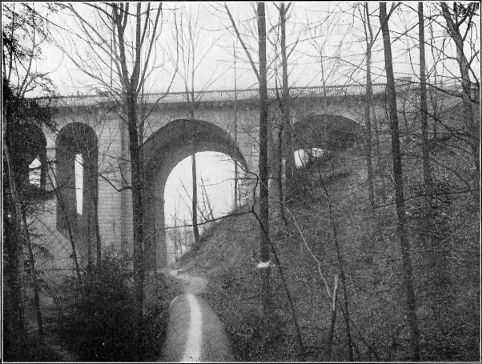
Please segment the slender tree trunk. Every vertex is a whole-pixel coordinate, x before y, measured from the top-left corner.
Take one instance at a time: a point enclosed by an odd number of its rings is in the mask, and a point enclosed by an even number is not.
[[[277,185],[279,193],[278,197],[280,214],[282,220],[287,227],[288,223],[286,216],[285,197],[285,185],[283,181],[283,177],[285,165],[283,156],[284,154],[283,142],[284,140],[283,135],[284,127],[282,121],[279,125],[277,139]],[[284,107],[281,107],[282,115],[284,112]]]
[[[421,124],[422,142],[423,178],[424,179],[426,212],[424,233],[428,244],[431,244],[432,240],[432,187],[432,178],[431,173],[428,137],[428,111],[427,100],[425,52],[425,34],[424,25],[423,2],[418,2],[419,34],[420,64],[420,98]]]
[[[236,145],[238,145],[238,136],[237,132],[238,126],[237,113],[238,115],[237,102],[237,78],[236,55],[236,49],[237,48],[233,47],[234,51],[234,140]],[[238,189],[238,163],[235,159],[234,181],[234,205],[236,210],[238,207],[239,194]]]
[[[319,53],[320,59],[321,77],[323,93],[323,114],[328,114],[327,95],[327,87],[326,82],[324,65],[323,58],[323,51],[320,47]],[[324,116],[322,124],[322,138],[321,142],[324,150],[327,150],[328,146],[328,122]],[[312,163],[313,161],[312,153],[310,148],[309,158],[309,162]]]
[[[260,221],[263,227],[264,232],[260,229],[261,246],[260,247],[260,259],[262,263],[268,263],[270,262],[269,237],[269,219],[268,196],[268,116],[267,93],[267,72],[266,49],[266,33],[265,6],[263,2],[257,2],[258,28],[259,54],[259,90],[260,100],[259,104],[260,114],[260,143],[259,164],[260,186],[260,199],[259,204],[260,214]],[[271,308],[271,296],[269,280],[270,274],[270,266],[268,265],[261,269],[262,285],[262,295],[263,309],[265,313],[269,313]]]
[[[137,359],[140,360],[142,356],[141,349],[142,336],[141,334],[143,319],[144,293],[145,267],[145,247],[143,223],[144,219],[143,190],[143,161],[140,150],[140,145],[141,141],[139,136],[137,106],[138,98],[137,89],[139,82],[140,69],[141,33],[140,29],[141,9],[141,4],[137,3],[135,16],[136,20],[135,57],[135,64],[132,71],[132,75],[129,74],[127,63],[126,43],[124,37],[125,27],[123,23],[125,19],[127,10],[122,4],[112,6],[115,26],[117,32],[119,52],[119,58],[121,69],[121,80],[124,88],[125,96],[125,107],[124,112],[126,116],[129,136],[129,148],[131,160],[133,225],[134,250],[133,259],[134,282],[135,308],[135,320],[137,324],[135,335],[135,339],[137,348]]]
[[[40,292],[35,265],[35,259],[32,247],[32,243],[30,239],[30,235],[28,229],[26,214],[25,210],[25,206],[21,206],[22,212],[22,216],[23,228],[28,251],[28,257],[31,273],[32,284],[34,292],[34,301],[37,320],[37,324],[39,336],[42,338],[44,334],[42,313],[41,310],[39,292]]]
[[[98,268],[100,267],[101,263],[101,242],[99,226],[98,204],[98,185],[96,182],[96,187],[94,190],[93,196],[94,200],[94,218],[96,242],[96,263]]]
[[[407,224],[404,195],[402,165],[400,147],[400,140],[398,120],[394,77],[390,37],[386,7],[386,3],[380,2],[380,21],[383,37],[385,61],[385,67],[387,79],[387,96],[388,100],[392,145],[393,170],[395,183],[395,189],[396,209],[398,221],[397,226],[397,230],[400,241],[402,260],[403,278],[405,289],[407,309],[407,319],[410,330],[410,342],[412,353],[412,360],[420,360],[420,336],[416,311],[416,307],[415,294],[413,284],[413,278],[412,265],[410,253],[410,244],[407,232]]]
[[[338,279],[338,275],[336,274],[335,274],[334,279],[334,285],[332,297],[332,309],[330,322],[330,326],[328,334],[328,360],[331,360],[332,346],[334,331],[335,330],[336,318],[337,307],[336,303],[337,299]]]
[[[143,318],[144,291],[145,269],[145,253],[143,223],[143,182],[139,143],[138,137],[136,104],[135,100],[135,96],[132,91],[127,93],[127,114],[129,137],[129,147],[131,159],[133,212],[134,238],[134,285],[136,317],[137,326],[136,339],[138,350],[140,349],[142,336],[140,331],[142,326]],[[140,350],[138,353],[138,358],[140,361],[141,355]]]
[[[194,248],[196,251],[199,247],[200,241],[200,236],[198,222],[198,196],[197,175],[197,171],[196,154],[194,146],[194,140],[191,140],[191,147],[192,151],[191,158],[191,166],[192,188],[192,219],[194,242]],[[190,91],[186,89],[187,96],[190,116],[191,120],[195,121],[195,110],[194,85],[192,84]],[[192,74],[192,82],[194,82],[194,74]],[[193,66],[194,68],[194,54],[193,57]]]
[[[368,3],[365,2],[364,6],[366,19],[365,35],[367,48],[366,53],[366,97],[365,110],[366,132],[366,151],[368,187],[368,191],[369,203],[373,210],[375,204],[374,193],[374,177],[372,159],[372,122],[370,113],[372,104],[372,97],[373,93],[372,89],[371,70],[371,63],[373,39],[372,38],[371,26],[369,23],[369,15]],[[370,27],[369,31],[370,35],[370,40],[366,27]]]
[[[434,222],[433,193],[434,189],[430,161],[429,141],[428,132],[428,113],[426,80],[425,43],[425,32],[423,6],[423,2],[419,2],[418,7],[419,29],[420,61],[420,83],[422,150],[423,170],[425,201],[425,207],[426,211],[423,225],[425,245],[426,249],[426,261],[429,265],[429,269],[430,279],[428,292],[430,295],[432,310],[436,323],[440,323],[446,307],[448,307],[449,297],[447,287],[449,280],[447,272],[446,257],[446,251],[437,238],[434,233]],[[435,108],[433,113],[436,114]]]
[[[16,186],[7,145],[3,146],[4,155],[8,176],[9,194],[8,202],[11,207],[11,219],[12,225],[5,227],[6,237],[5,246],[8,259],[7,283],[10,289],[9,291],[10,315],[8,323],[12,331],[10,337],[13,338],[13,345],[22,344],[26,335],[25,328],[24,314],[23,273],[23,246],[21,238],[21,215],[19,203],[16,198],[17,194]],[[7,128],[7,135],[6,140],[8,140],[8,125]]]
[[[287,10],[283,1],[280,6],[281,47],[282,67],[282,102],[283,106],[282,110],[283,128],[282,141],[283,139],[284,163],[285,185],[283,189],[280,189],[280,195],[285,197],[285,199],[291,195],[292,186],[294,177],[295,164],[294,160],[293,139],[293,133],[290,118],[290,94],[288,76],[288,60],[286,50],[286,14]],[[278,177],[282,180],[282,174]],[[283,207],[283,215],[285,213]],[[281,198],[283,203],[283,198]]]
[[[198,207],[198,200],[197,175],[196,158],[196,154],[194,150],[191,156],[192,185],[192,219],[194,239],[194,247],[196,250],[199,248],[200,238],[198,223],[197,211]]]
[[[343,287],[344,302],[344,306],[345,310],[344,315],[346,331],[346,338],[349,357],[349,361],[353,361],[353,342],[351,333],[350,322],[350,315],[348,294],[346,278],[345,273],[345,266],[338,238],[338,234],[336,222],[330,197],[322,176],[321,171],[320,161],[316,160],[317,171],[318,175],[318,179],[327,199],[330,218],[333,234],[333,238],[336,252],[337,256],[338,264],[340,271],[340,277]]]

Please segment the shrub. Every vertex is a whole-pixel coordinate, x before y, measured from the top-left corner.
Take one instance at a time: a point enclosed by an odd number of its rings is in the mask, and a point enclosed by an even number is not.
[[[81,361],[130,361],[139,360],[136,356],[137,350],[135,336],[136,324],[134,310],[135,301],[132,286],[132,271],[128,269],[128,259],[110,254],[102,258],[100,267],[93,267],[90,272],[83,275],[80,281],[73,277],[68,279],[65,283],[67,302],[58,316],[57,323],[60,336],[68,347],[79,356]],[[153,308],[146,309],[144,321],[141,326],[142,346],[140,351],[144,357],[139,359],[144,360],[156,359],[162,343],[158,340],[162,334],[165,321],[162,313],[166,309],[156,301]]]

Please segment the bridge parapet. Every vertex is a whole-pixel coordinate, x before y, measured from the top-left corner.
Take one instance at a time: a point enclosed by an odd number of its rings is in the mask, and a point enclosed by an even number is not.
[[[321,97],[325,95],[325,91],[327,97],[336,97],[356,95],[365,95],[366,86],[362,84],[353,84],[351,85],[335,85],[327,86],[325,90],[322,86],[302,87],[291,87],[290,90],[292,97]],[[258,89],[242,89],[240,90],[221,90],[201,91],[195,92],[195,100],[201,102],[224,101],[245,100],[258,99],[259,95]],[[111,105],[113,104],[112,98],[108,95],[78,95],[74,96],[66,96],[53,99],[51,106],[58,107],[94,106]],[[148,104],[158,104],[181,103],[185,102],[186,97],[184,92],[174,92],[170,93],[152,93],[144,95],[144,102]],[[386,84],[382,83],[373,84],[373,93],[384,93]],[[268,91],[268,97],[274,100],[281,91],[271,87]]]
[[[366,85],[362,84],[346,84],[342,85],[319,86],[301,87],[290,87],[291,98],[316,97],[322,97],[325,95],[329,97],[363,96],[366,92]],[[38,99],[41,104],[46,104],[50,102],[50,106],[57,107],[84,107],[89,106],[104,107],[102,106],[111,107],[116,104],[109,95],[103,94],[97,95],[79,95],[63,96],[52,99],[48,99],[42,98]],[[259,98],[259,92],[257,88],[252,89],[230,90],[221,90],[199,91],[195,92],[195,100],[199,102],[233,102],[236,98],[238,101],[249,100],[255,100]],[[185,92],[172,92],[170,93],[151,93],[144,95],[144,102],[148,104],[177,104],[184,103],[186,99]],[[445,83],[435,88],[435,90],[444,91],[453,96],[462,97],[462,92],[461,87],[456,83]],[[386,87],[386,83],[374,83],[372,87],[374,95],[385,93]],[[397,87],[408,87],[417,89],[418,85],[410,81],[402,80],[397,80]],[[268,97],[271,99],[276,99],[281,90],[274,88],[268,88]]]

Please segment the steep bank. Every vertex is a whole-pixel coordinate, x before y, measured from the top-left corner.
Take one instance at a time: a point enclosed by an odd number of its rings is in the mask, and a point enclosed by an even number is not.
[[[393,202],[389,163],[379,163],[375,186],[378,207],[372,215],[367,207],[365,160],[355,151],[345,151],[299,171],[296,196],[289,204],[289,226],[285,227],[274,212],[271,222],[271,238],[277,249],[297,313],[305,351],[302,356],[295,356],[293,327],[289,308],[277,268],[272,267],[272,283],[275,314],[271,321],[270,335],[265,335],[260,308],[260,281],[256,266],[259,261],[259,230],[256,219],[250,214],[224,219],[212,229],[197,253],[183,258],[180,269],[208,280],[207,290],[202,294],[222,320],[230,338],[236,361],[330,360],[327,340],[331,311],[331,302],[327,295],[325,281],[332,290],[334,274],[340,274],[340,265],[345,269],[351,335],[355,360],[406,360],[409,353],[400,257]],[[426,299],[424,263],[420,256],[419,220],[417,216],[418,200],[409,199],[408,209],[414,266],[418,313],[422,335],[424,360],[469,360],[477,356],[478,288],[474,273],[477,269],[477,260],[467,261],[470,257],[461,253],[457,256],[462,262],[450,261],[450,271],[458,277],[469,274],[469,279],[453,286],[453,305],[443,325],[449,331],[441,333],[434,324]],[[474,203],[469,197],[451,196],[451,204],[439,207],[451,219],[439,222],[440,226],[448,223],[453,230],[446,233],[454,243],[477,241],[478,233]],[[337,294],[340,302],[333,341],[331,360],[348,360],[343,290],[341,283]],[[408,192],[419,175],[418,169],[407,163]],[[335,241],[340,246],[340,256],[337,255]],[[328,199],[332,207],[332,215],[329,211]]]

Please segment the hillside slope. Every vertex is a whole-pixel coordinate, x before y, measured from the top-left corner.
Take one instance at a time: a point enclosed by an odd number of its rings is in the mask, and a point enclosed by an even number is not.
[[[324,281],[332,290],[334,274],[339,274],[340,264],[345,269],[351,333],[355,360],[402,360],[408,358],[408,330],[404,319],[405,311],[402,287],[400,260],[391,186],[380,182],[376,186],[378,203],[386,206],[377,209],[372,218],[366,206],[366,175],[364,161],[357,151],[351,150],[326,157],[321,161],[299,171],[296,196],[289,204],[289,226],[285,227],[276,213],[272,213],[270,234],[279,256],[295,306],[304,345],[304,353],[295,356],[294,333],[289,307],[277,267],[272,267],[272,285],[275,310],[269,328],[263,327],[260,300],[260,279],[256,267],[259,260],[259,230],[256,219],[250,214],[227,218],[219,223],[211,230],[196,254],[190,254],[182,259],[180,269],[207,279],[209,288],[203,295],[223,321],[231,341],[236,361],[248,361],[329,360],[327,340],[331,311],[331,306]],[[418,259],[417,248],[413,250],[417,283],[424,359],[428,360],[442,358],[447,359],[466,360],[477,356],[477,316],[477,288],[459,287],[466,291],[463,303],[458,302],[455,314],[446,320],[447,333],[439,334],[432,323],[430,314],[423,300],[424,288],[423,261]],[[331,360],[348,360],[342,285],[338,291],[339,304]],[[417,241],[415,221],[412,232],[412,241]],[[477,230],[476,226],[469,234],[476,239]],[[328,199],[333,207],[329,214]],[[336,241],[341,249],[337,256]],[[274,202],[271,211],[277,211]],[[473,274],[473,267],[466,268]],[[452,332],[458,324],[457,333]]]

